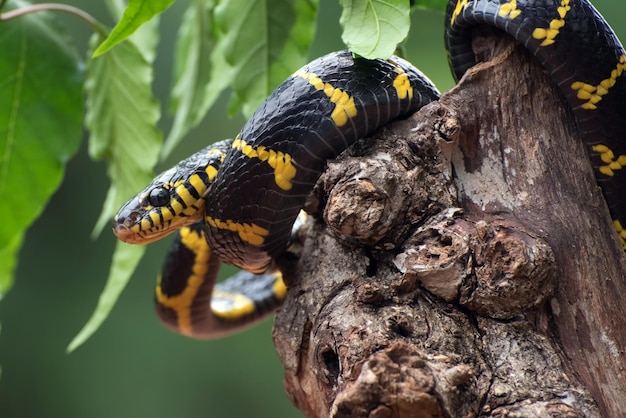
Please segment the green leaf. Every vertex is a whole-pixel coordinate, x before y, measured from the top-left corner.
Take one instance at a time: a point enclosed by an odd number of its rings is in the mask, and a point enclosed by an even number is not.
[[[116,209],[145,186],[153,177],[153,168],[157,161],[161,143],[161,135],[156,126],[160,115],[158,102],[152,97],[151,86],[153,77],[152,68],[133,42],[125,42],[105,55],[91,59],[88,63],[85,90],[87,97],[86,124],[91,133],[89,152],[93,159],[108,159],[108,174],[112,183],[107,195],[102,212],[95,227],[96,235],[109,222]],[[99,303],[92,317],[70,345],[70,351],[82,344],[98,327],[106,317],[131,275],[144,252],[144,248],[120,244],[116,248],[106,287],[101,295]],[[94,36],[92,44],[99,40]]]
[[[82,108],[81,87],[83,76],[81,60],[56,20],[50,14],[36,13],[0,23],[0,216],[4,221],[0,230],[0,296],[7,291],[12,281],[12,273],[25,229],[39,216],[51,196],[61,182],[66,162],[75,154],[80,143],[82,124]],[[29,5],[23,1],[8,1],[7,10]]]
[[[164,147],[162,156],[167,156],[184,135],[201,121],[223,91],[232,84],[233,92],[230,108],[231,115],[243,104],[243,114],[249,116],[276,86],[306,61],[307,52],[314,34],[318,4],[317,0],[243,0],[221,1],[214,7],[214,0],[196,0],[187,12],[179,35],[175,76],[176,82],[173,92],[175,115],[174,124]],[[212,11],[212,23],[205,19],[206,14]],[[212,33],[217,39],[212,46]]]
[[[2,299],[4,295],[11,288],[13,281],[13,271],[16,265],[17,259],[16,255],[22,243],[24,235],[23,233],[17,233],[10,241],[0,247],[0,299]]]
[[[414,6],[419,8],[437,10],[441,11],[445,11],[449,0],[417,0],[414,2]]]
[[[318,0],[222,0],[216,7],[213,15],[218,38],[218,49],[234,73],[232,86],[234,94],[230,108],[231,113],[241,106],[244,115],[249,116],[275,87],[298,68],[306,62],[308,48],[314,35],[318,5]]]
[[[162,157],[166,157],[188,131],[199,123],[227,83],[221,78],[221,86],[214,86],[211,90],[207,90],[211,77],[211,62],[216,60],[217,54],[212,55],[213,41],[210,30],[210,14],[213,7],[213,0],[194,0],[186,11],[177,37],[174,76],[175,81],[172,93],[171,109],[174,113],[173,125],[163,148]]]
[[[90,131],[89,151],[92,159],[108,159],[108,174],[112,184],[102,211],[93,233],[98,234],[113,215],[115,210],[134,194],[143,189],[153,176],[153,168],[157,162],[161,143],[161,134],[156,125],[160,115],[159,105],[152,95],[151,86],[153,75],[152,68],[132,42],[127,42],[120,45],[108,54],[93,59],[88,62],[85,90],[87,97],[86,125]]]
[[[127,40],[134,43],[135,45],[149,63],[153,64],[156,57],[156,48],[158,43],[159,37],[158,27],[160,19],[160,16],[156,16],[139,27]],[[111,14],[115,20],[121,20],[127,5],[127,0],[106,0],[106,3]]]
[[[408,34],[410,26],[410,5],[409,0],[340,0],[343,7],[340,23],[343,28],[342,39],[351,51],[366,58],[387,58],[393,54],[398,44],[405,40]]]
[[[100,296],[97,307],[87,322],[81,330],[70,343],[67,348],[67,352],[71,352],[81,345],[94,334],[107,317],[114,306],[121,293],[128,282],[138,263],[145,251],[146,246],[132,246],[118,241],[106,286]]]
[[[130,36],[143,24],[164,11],[172,4],[174,0],[130,0],[121,19],[114,28],[107,38],[94,52],[92,56],[96,57],[106,52]]]

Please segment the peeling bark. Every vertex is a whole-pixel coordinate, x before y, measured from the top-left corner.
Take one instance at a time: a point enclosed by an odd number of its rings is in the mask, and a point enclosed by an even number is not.
[[[626,408],[626,377],[625,373],[626,311],[619,295],[626,294],[626,265],[572,116],[540,67],[516,44],[487,34],[476,37],[474,48],[485,62],[471,69],[458,86],[407,120],[398,121],[351,148],[327,168],[307,208],[313,216],[299,232],[304,242],[296,270],[286,276],[290,289],[285,304],[275,319],[274,340],[285,370],[285,388],[293,401],[308,417],[619,417]]]

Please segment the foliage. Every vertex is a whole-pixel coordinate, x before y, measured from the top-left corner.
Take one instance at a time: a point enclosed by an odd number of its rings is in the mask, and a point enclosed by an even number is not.
[[[108,0],[107,5],[118,22],[110,32],[85,12],[68,6],[50,4],[32,5],[22,0],[10,0],[0,2],[0,83],[4,93],[0,97],[0,217],[13,220],[0,228],[0,297],[10,288],[16,257],[26,230],[41,212],[61,181],[65,164],[79,146],[83,120],[90,133],[89,148],[91,158],[106,160],[111,184],[93,234],[100,232],[121,204],[149,181],[156,163],[171,152],[185,135],[201,121],[222,92],[231,88],[230,114],[240,110],[247,117],[283,79],[306,62],[308,49],[314,37],[319,0],[190,0],[178,33],[173,80],[169,106],[173,123],[164,143],[158,126],[160,105],[152,95],[153,66],[158,36],[156,20],[174,1],[170,0],[130,0],[127,5],[121,0]],[[408,35],[410,0],[341,0],[343,11],[340,21],[344,29],[343,40],[355,53],[371,58],[389,56]],[[89,323],[71,345],[74,349],[93,332],[106,317],[143,254],[143,249],[119,243],[115,251],[107,286]],[[86,52],[84,61],[66,37],[65,31],[50,13],[30,13],[42,10],[54,10],[71,13],[88,22],[93,28],[92,50]],[[443,0],[424,0],[416,4],[443,9],[447,2]],[[68,216],[77,208],[68,204]],[[83,109],[82,92],[86,98]]]
[[[11,285],[15,259],[26,229],[44,209],[46,203],[61,182],[65,163],[76,153],[80,142],[82,118],[81,85],[84,77],[79,56],[69,45],[63,31],[48,14],[31,14],[6,22],[0,22],[0,84],[2,92],[0,96],[0,206],[0,215],[4,221],[0,231],[0,296],[4,295]],[[17,8],[25,5],[24,1],[10,1],[7,8]]]

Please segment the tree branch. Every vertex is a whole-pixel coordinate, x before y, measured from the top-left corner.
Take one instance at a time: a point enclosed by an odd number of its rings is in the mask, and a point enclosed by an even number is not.
[[[507,39],[479,36],[473,46],[486,62],[472,69],[458,86],[408,120],[397,122],[380,132],[378,139],[360,143],[327,168],[308,210],[319,215],[301,231],[305,243],[296,273],[290,279],[287,301],[276,317],[274,340],[285,369],[285,386],[294,403],[308,416],[430,417],[435,416],[615,416],[626,409],[626,387],[623,368],[626,343],[625,309],[618,296],[626,293],[626,266],[573,119],[542,69],[521,49]]]
[[[101,26],[95,18],[83,10],[79,8],[64,4],[58,3],[40,3],[42,4],[27,5],[8,11],[0,13],[0,21],[7,21],[36,12],[60,12],[72,15],[80,19],[89,25],[95,32],[99,33],[102,37],[106,37],[106,32]],[[0,12],[1,12],[5,4],[6,0],[4,1],[0,1]]]

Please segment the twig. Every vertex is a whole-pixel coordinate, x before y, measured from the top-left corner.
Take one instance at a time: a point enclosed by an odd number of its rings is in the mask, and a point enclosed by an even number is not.
[[[83,20],[97,32],[101,33],[102,29],[95,18],[81,9],[69,5],[57,3],[42,3],[27,6],[12,10],[4,13],[0,13],[0,22],[5,21],[31,13],[42,11],[57,11],[67,13],[77,17]],[[6,0],[0,0],[0,9],[1,11],[6,2]]]

